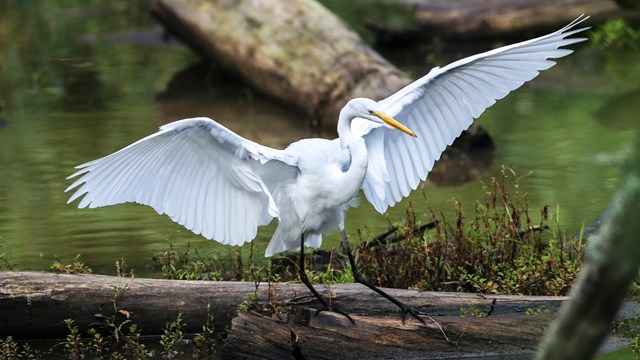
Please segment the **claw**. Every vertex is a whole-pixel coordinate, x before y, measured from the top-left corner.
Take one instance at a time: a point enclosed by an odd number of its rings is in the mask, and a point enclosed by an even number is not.
[[[424,325],[426,325],[425,321],[418,315],[422,314],[423,313],[418,310],[414,309],[403,304],[402,304],[401,308],[402,312],[402,322],[404,326],[404,324],[406,320],[406,315],[409,314],[419,321]]]

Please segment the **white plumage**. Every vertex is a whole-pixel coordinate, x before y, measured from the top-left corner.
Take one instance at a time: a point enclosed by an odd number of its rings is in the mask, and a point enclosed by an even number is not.
[[[65,190],[77,189],[68,202],[83,196],[77,207],[98,207],[127,202],[135,202],[151,206],[160,214],[166,213],[171,219],[197,234],[224,244],[240,245],[253,239],[259,226],[268,224],[277,216],[279,224],[266,251],[266,257],[287,249],[299,249],[302,234],[306,246],[319,247],[322,240],[322,233],[336,228],[344,230],[344,211],[355,203],[360,188],[368,199],[381,214],[406,196],[426,178],[434,163],[449,144],[493,103],[555,64],[548,59],[567,56],[571,50],[561,48],[586,39],[568,37],[586,29],[573,29],[588,17],[581,16],[565,27],[551,34],[465,58],[442,68],[434,68],[427,74],[384,100],[353,99],[342,109],[338,123],[339,138],[334,140],[307,139],[296,142],[283,150],[272,149],[243,138],[210,119],[202,117],[177,121],[161,127],[160,131],[103,158],[78,166],[79,170],[69,177],[80,177]],[[403,134],[395,129],[413,134],[392,119],[396,119],[414,131],[417,137]]]

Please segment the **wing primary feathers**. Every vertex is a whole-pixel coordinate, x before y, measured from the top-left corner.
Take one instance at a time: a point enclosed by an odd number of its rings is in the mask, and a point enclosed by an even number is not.
[[[105,157],[80,165],[69,178],[77,177],[65,191],[74,190],[69,202],[81,197],[78,207],[111,205],[124,202],[136,202],[151,206],[159,213],[166,213],[170,218],[196,233],[227,244],[238,244],[251,240],[250,235],[256,233],[257,227],[269,221],[277,211],[268,187],[257,173],[278,171],[280,180],[296,176],[297,172],[284,169],[297,169],[297,155],[259,145],[241,137],[208,118],[194,118],[176,121],[161,127],[159,131]],[[214,211],[219,206],[220,212]]]
[[[402,196],[398,186],[400,181],[396,181],[392,183],[390,187],[391,193],[395,202],[396,203],[402,199]],[[390,175],[393,174],[398,180],[404,173],[399,172],[395,163],[394,159],[387,159],[387,164],[391,166],[391,170]],[[397,151],[395,148],[395,144],[391,144],[387,147],[397,155]]]
[[[451,118],[448,116],[451,115],[446,113],[447,108],[446,103],[447,102],[437,101],[441,99],[437,90],[438,89],[434,89],[431,98],[434,106],[431,108],[433,111],[434,119],[441,119],[444,121],[433,121],[434,127],[439,136],[437,147],[438,153],[441,153],[448,144],[448,140],[453,137],[453,138],[457,137],[451,135],[445,125],[446,121]]]
[[[412,179],[413,170],[412,169],[413,167],[410,161],[410,156],[405,145],[407,142],[395,142],[399,156],[399,161],[398,165],[401,166],[401,170],[404,177],[404,182],[400,182],[402,196],[404,197],[408,195],[410,191],[410,179]]]
[[[379,211],[395,204],[407,193],[407,188],[414,188],[428,173],[443,151],[477,118],[494,103],[555,64],[552,60],[566,56],[574,50],[563,48],[586,40],[585,37],[571,37],[585,31],[589,27],[577,28],[575,26],[586,20],[589,16],[580,16],[569,24],[555,32],[529,40],[495,49],[459,60],[440,68],[434,68],[427,74],[388,97],[378,102],[385,112],[416,132],[418,138],[398,137],[391,129],[377,128],[374,132],[375,125],[360,124],[353,132],[363,137],[367,143],[375,137],[383,137],[384,148],[382,152],[369,151],[372,157],[383,157],[385,161],[370,160],[363,186],[367,198]],[[386,169],[390,177],[381,182],[377,179]]]

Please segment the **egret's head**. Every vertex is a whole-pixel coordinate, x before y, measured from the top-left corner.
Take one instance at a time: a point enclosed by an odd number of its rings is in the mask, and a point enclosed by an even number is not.
[[[373,122],[378,123],[390,128],[394,128],[412,136],[417,136],[411,130],[393,118],[382,111],[381,106],[376,101],[365,98],[356,98],[349,101],[346,107],[350,108],[354,115],[354,117],[359,117]]]

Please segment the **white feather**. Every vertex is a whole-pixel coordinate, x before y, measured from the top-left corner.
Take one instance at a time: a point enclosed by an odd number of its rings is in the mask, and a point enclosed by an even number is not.
[[[81,177],[65,190],[77,189],[68,202],[84,195],[78,207],[97,207],[128,202],[135,202],[151,206],[160,214],[166,213],[171,219],[196,233],[225,244],[238,245],[250,241],[255,237],[258,226],[268,224],[278,213],[270,188],[278,184],[268,183],[270,172],[278,172],[278,182],[287,177],[294,179],[297,172],[297,158],[278,150],[268,148],[242,138],[207,117],[182,120],[163,126],[158,133],[146,137],[106,157],[78,166],[78,171],[69,177]]]
[[[381,214],[390,206],[394,205],[419,185],[420,181],[425,179],[442,152],[478,117],[489,107],[512,91],[538,75],[539,71],[547,69],[556,64],[549,58],[558,58],[570,54],[571,50],[558,48],[586,40],[585,38],[566,38],[588,28],[572,29],[589,17],[581,16],[565,27],[550,34],[461,59],[442,68],[434,68],[426,75],[379,102],[383,111],[415,131],[417,137],[399,136],[396,131],[372,122],[356,122],[353,127],[354,133],[365,138],[369,152],[369,165],[363,185],[365,196]],[[408,149],[422,149],[421,157],[412,157],[411,165],[406,163]],[[381,182],[382,174],[388,174],[387,181]],[[419,175],[410,177],[410,173]]]

